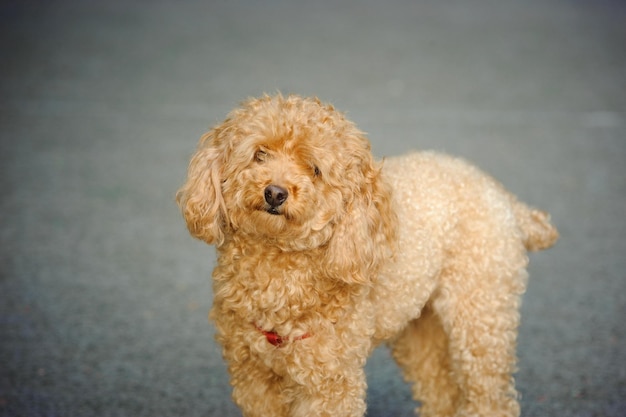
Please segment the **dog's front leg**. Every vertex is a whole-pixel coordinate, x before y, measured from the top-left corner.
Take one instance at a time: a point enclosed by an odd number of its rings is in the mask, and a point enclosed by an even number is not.
[[[366,408],[365,398],[367,385],[363,367],[368,352],[369,340],[354,341],[348,346],[343,345],[341,339],[331,340],[319,340],[321,337],[313,337],[309,340],[303,340],[295,351],[292,365],[288,370],[294,385],[290,391],[291,402],[290,417],[308,417],[312,416],[329,417],[361,417],[365,414]]]
[[[299,386],[290,411],[290,417],[308,417],[312,416],[327,417],[361,417],[365,414],[366,408],[365,398],[366,388],[365,376],[362,369],[355,369],[353,374],[349,375],[341,374],[330,375],[320,381],[318,386]]]
[[[298,386],[293,391],[293,399],[289,416],[294,417],[308,417],[312,416],[327,417],[361,417],[365,414],[366,408],[365,398],[366,388],[365,377],[362,369],[357,369],[353,375],[338,374],[319,380],[319,385]]]
[[[262,352],[242,346],[235,350],[225,349],[225,356],[229,364],[234,401],[241,409],[244,417],[309,417],[313,416],[326,417],[362,417],[366,409],[365,401],[366,387],[365,373],[363,369],[364,355],[355,356],[353,351],[351,355],[341,354],[330,354],[331,350],[316,343],[316,336],[309,339],[290,342],[281,347],[265,346]]]
[[[289,417],[289,401],[285,393],[284,377],[278,374],[272,369],[274,352],[279,350],[265,341],[258,331],[252,326],[237,326],[236,322],[227,322],[223,317],[231,317],[224,314],[216,321],[218,329],[217,339],[223,347],[223,356],[227,363],[230,376],[230,382],[233,388],[232,395],[233,400],[240,408],[244,417]],[[229,333],[223,330],[230,329]]]
[[[232,397],[235,403],[241,408],[242,412],[245,417],[265,417],[269,416],[282,417],[286,417],[290,416],[289,407],[285,394],[283,378],[277,375],[271,370],[260,363],[255,363],[248,362],[243,367],[235,366],[230,366],[231,382],[233,389]]]

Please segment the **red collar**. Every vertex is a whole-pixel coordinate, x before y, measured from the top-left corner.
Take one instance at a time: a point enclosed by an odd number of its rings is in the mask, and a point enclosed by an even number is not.
[[[279,335],[276,331],[264,331],[260,326],[255,326],[257,330],[263,334],[266,338],[269,343],[276,347],[280,347],[289,339]],[[291,339],[295,341],[298,340],[302,340],[310,337],[311,336],[308,332],[298,337]]]

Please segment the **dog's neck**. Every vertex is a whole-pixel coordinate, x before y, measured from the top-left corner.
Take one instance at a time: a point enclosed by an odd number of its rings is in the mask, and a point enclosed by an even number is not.
[[[246,244],[223,248],[219,253],[220,259],[214,271],[214,307],[236,313],[240,320],[259,326],[271,333],[285,337],[283,329],[302,325],[308,332],[308,325],[304,324],[318,317],[325,317],[327,321],[338,322],[346,313],[346,306],[356,305],[355,299],[364,296],[367,289],[361,286],[347,284],[338,280],[322,269],[322,265],[318,262],[322,249],[303,251],[283,251],[274,246]],[[225,244],[236,245],[236,240]]]

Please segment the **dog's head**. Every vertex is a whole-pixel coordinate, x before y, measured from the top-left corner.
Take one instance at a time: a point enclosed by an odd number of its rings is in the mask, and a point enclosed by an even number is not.
[[[236,236],[255,245],[273,245],[285,251],[323,249],[329,267],[346,279],[357,281],[364,280],[365,270],[376,269],[382,258],[389,255],[395,232],[395,216],[390,206],[390,190],[380,177],[381,167],[373,160],[369,143],[362,132],[331,106],[314,99],[278,95],[249,100],[232,112],[226,120],[203,136],[189,166],[187,181],[177,193],[177,199],[192,235],[218,247]]]

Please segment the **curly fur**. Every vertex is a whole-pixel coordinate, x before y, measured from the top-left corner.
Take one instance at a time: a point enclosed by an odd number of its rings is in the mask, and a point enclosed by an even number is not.
[[[383,165],[373,159],[367,137],[339,112],[316,99],[277,95],[251,99],[203,136],[189,166],[187,181],[176,196],[191,235],[217,247],[218,261],[213,273],[214,301],[211,313],[230,373],[234,399],[246,416],[362,416],[365,412],[366,383],[363,365],[374,347],[387,341],[421,405],[420,416],[515,416],[520,413],[513,381],[520,298],[526,287],[527,251],[549,248],[559,236],[545,213],[527,207],[491,178],[460,159],[428,151],[385,160]],[[275,186],[284,192],[282,205],[265,196]],[[269,333],[281,343],[271,343]]]

